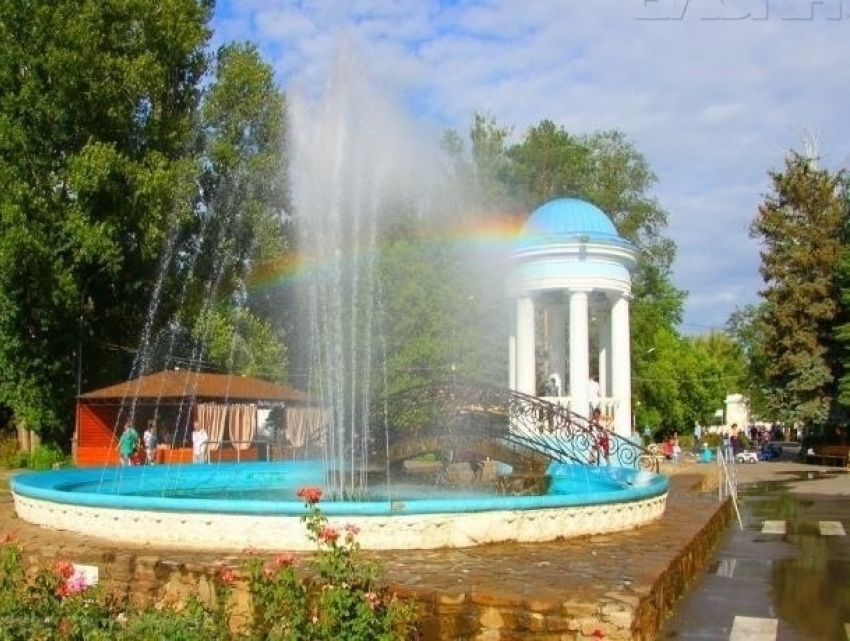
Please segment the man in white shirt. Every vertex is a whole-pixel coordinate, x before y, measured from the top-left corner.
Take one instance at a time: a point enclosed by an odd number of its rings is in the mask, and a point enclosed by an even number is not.
[[[193,455],[193,463],[206,463],[208,460],[208,442],[209,438],[205,429],[201,426],[200,422],[196,420],[194,424],[194,427],[192,435]]]

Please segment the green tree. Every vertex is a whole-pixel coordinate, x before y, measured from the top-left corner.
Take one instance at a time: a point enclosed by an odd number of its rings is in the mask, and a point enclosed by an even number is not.
[[[766,303],[759,327],[764,336],[765,372],[768,385],[765,396],[768,404],[779,419],[788,424],[800,421],[809,424],[821,422],[828,418],[837,393],[833,357],[834,325],[839,312],[839,302],[835,284],[835,276],[842,250],[842,235],[847,219],[847,202],[842,196],[842,176],[819,167],[814,159],[792,152],[786,157],[783,171],[770,172],[773,190],[760,206],[749,233],[763,244],[760,271],[766,287],[760,292]]]
[[[837,399],[836,418],[845,423],[850,410],[850,177],[845,171],[840,174],[841,188],[840,196],[844,203],[846,213],[840,238],[841,246],[835,273],[835,283],[838,300],[838,309],[835,320],[833,354],[834,352],[833,370],[837,383]]]
[[[751,304],[736,310],[730,316],[726,325],[726,331],[734,340],[741,352],[745,363],[745,372],[740,390],[747,396],[751,413],[760,419],[771,422],[778,420],[770,401],[773,397],[769,392],[770,382],[766,375],[769,359],[766,347],[765,336],[761,329],[765,322],[766,301],[759,304]]]
[[[205,359],[211,364],[227,371],[250,376],[256,376],[277,381],[284,381],[286,377],[287,362],[286,347],[278,338],[273,327],[266,321],[255,316],[248,309],[237,307],[226,307],[207,310],[198,317],[193,333],[196,339],[205,345]]]
[[[192,224],[183,227],[181,244],[173,251],[175,283],[184,283],[179,293],[164,302],[159,318],[172,319],[164,324],[175,329],[190,327],[195,342],[188,358],[245,374],[263,374],[280,381],[286,370],[285,349],[281,340],[282,330],[263,318],[275,310],[268,309],[264,299],[251,299],[246,283],[252,271],[279,257],[287,247],[284,218],[289,199],[285,153],[285,100],[274,81],[272,68],[261,59],[254,45],[236,44],[221,47],[215,55],[212,80],[203,95],[199,113],[199,193]]]
[[[452,130],[444,131],[442,138],[442,148],[454,162],[454,173],[452,179],[460,193],[459,199],[474,213],[491,216],[495,213],[513,210],[518,200],[511,189],[510,176],[512,162],[508,156],[508,142],[512,129],[499,125],[492,115],[475,113],[469,132],[468,145],[461,136]]]
[[[738,393],[743,390],[746,376],[746,364],[742,349],[731,336],[723,332],[714,331],[706,335],[685,337],[684,342],[690,359],[687,378],[683,382],[682,398],[686,409],[686,423],[692,427],[696,422],[705,425],[710,423],[716,411],[724,407],[726,397],[732,393]]]
[[[60,436],[68,423],[81,345],[100,376],[113,380],[124,360],[104,357],[105,349],[136,344],[169,219],[190,217],[193,164],[184,160],[200,80],[206,68],[205,52],[212,2],[187,0],[81,1],[20,2],[0,0],[0,385],[0,402],[11,408],[17,421],[46,435]]]
[[[536,206],[554,198],[568,196],[583,197],[586,190],[590,157],[590,149],[580,140],[572,136],[562,127],[549,120],[543,120],[537,125],[529,128],[522,140],[509,149],[508,154],[512,161],[510,182],[519,192],[528,205]]]

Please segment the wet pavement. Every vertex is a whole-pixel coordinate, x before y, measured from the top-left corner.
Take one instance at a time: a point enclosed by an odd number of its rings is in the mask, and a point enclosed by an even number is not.
[[[850,543],[846,534],[850,527],[850,471],[785,462],[764,462],[749,466],[738,465],[739,505],[743,529],[734,521],[716,550],[708,569],[692,586],[659,632],[659,639],[704,640],[745,639],[749,641],[845,641],[850,638]]]

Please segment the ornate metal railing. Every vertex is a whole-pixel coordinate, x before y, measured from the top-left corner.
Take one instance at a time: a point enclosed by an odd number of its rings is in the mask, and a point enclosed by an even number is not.
[[[658,457],[640,444],[598,424],[591,423],[587,418],[572,412],[561,406],[536,397],[511,391],[510,429],[506,437],[510,440],[545,453],[555,461],[601,465],[607,464],[649,470],[657,472],[659,468]]]
[[[438,447],[450,448],[454,457],[473,447],[481,456],[489,446],[502,449],[502,456],[509,450],[530,465],[542,455],[551,460],[581,464],[613,465],[658,471],[658,457],[639,444],[612,431],[592,424],[586,418],[541,398],[497,387],[452,381],[431,384],[407,390],[382,401],[382,411],[388,422],[389,443],[376,447],[377,452],[384,449],[393,461],[407,458],[418,450],[431,451]]]

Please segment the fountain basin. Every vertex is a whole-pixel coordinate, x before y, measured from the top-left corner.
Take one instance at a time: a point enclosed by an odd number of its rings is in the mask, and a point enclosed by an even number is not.
[[[221,550],[310,550],[316,547],[306,536],[301,518],[307,510],[295,493],[301,486],[323,486],[324,472],[320,466],[307,462],[241,463],[60,470],[17,474],[10,482],[15,508],[21,519],[43,526],[126,543],[166,548]],[[318,505],[333,525],[355,524],[359,529],[358,541],[364,549],[426,549],[470,546],[501,542],[538,542],[631,529],[661,518],[666,504],[668,483],[665,477],[623,468],[593,467],[555,464],[547,472],[551,479],[549,493],[532,496],[487,495],[472,488],[450,488],[437,497],[420,498],[405,491],[405,486],[383,488],[383,500],[321,501]]]

